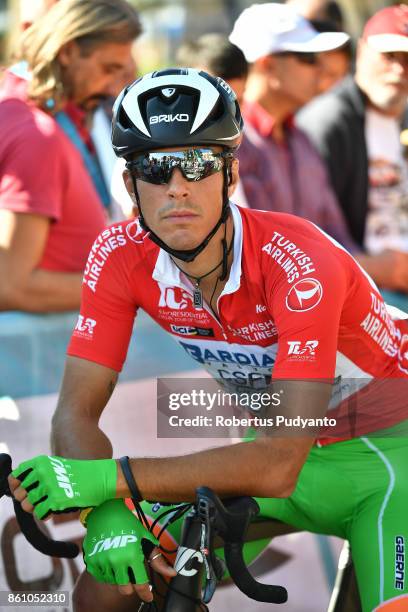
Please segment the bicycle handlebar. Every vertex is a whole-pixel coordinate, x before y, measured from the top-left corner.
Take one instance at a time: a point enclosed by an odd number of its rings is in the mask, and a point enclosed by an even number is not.
[[[229,499],[223,503],[213,491],[206,487],[197,488],[196,514],[202,525],[200,547],[207,573],[207,582],[203,598],[205,604],[210,601],[215,590],[216,583],[223,573],[221,561],[214,556],[213,540],[217,534],[224,540],[225,560],[230,575],[237,587],[250,598],[259,601],[279,604],[287,601],[287,592],[284,587],[264,584],[255,580],[248,570],[243,557],[244,538],[252,518],[258,514],[259,506],[252,497],[240,497]],[[75,558],[79,553],[79,548],[75,543],[52,540],[43,533],[34,519],[33,515],[23,510],[20,503],[14,499],[10,491],[7,478],[12,470],[11,456],[0,453],[0,499],[4,494],[12,499],[16,517],[21,530],[29,543],[40,552],[48,556],[64,558]]]
[[[244,538],[251,521],[259,512],[259,506],[252,497],[240,497],[230,499],[223,503],[213,491],[206,487],[197,488],[197,514],[210,533],[207,554],[210,564],[212,560],[212,539],[217,534],[224,540],[225,560],[230,575],[237,587],[250,598],[258,601],[278,604],[287,602],[288,595],[285,587],[274,585],[266,585],[255,580],[248,570],[243,557]]]
[[[7,478],[12,470],[12,464],[11,457],[6,454],[0,454],[0,499],[4,494],[12,499],[16,518],[22,533],[30,544],[38,551],[48,556],[63,558],[75,558],[79,553],[79,548],[76,544],[69,542],[53,540],[49,538],[43,533],[34,519],[33,515],[23,510],[20,503],[16,500],[12,496],[9,488]]]

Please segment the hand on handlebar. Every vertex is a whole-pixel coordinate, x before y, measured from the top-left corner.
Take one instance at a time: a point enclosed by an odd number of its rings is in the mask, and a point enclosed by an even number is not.
[[[146,559],[150,559],[149,563],[153,569],[164,576],[172,577],[176,575],[176,571],[170,567],[160,553],[157,539],[142,524],[126,506],[122,499],[108,501],[94,509],[87,517],[87,532],[83,544],[84,561],[88,572],[98,581],[117,585],[121,594],[131,594],[136,592],[140,599],[146,602],[152,601],[153,597],[144,563]]]
[[[51,456],[41,455],[22,463],[13,471],[9,477],[10,490],[16,499],[21,502],[22,508],[28,512],[34,512],[37,518],[44,519],[50,516],[54,512],[58,512],[98,505],[107,500],[114,499],[116,495],[117,473],[117,465],[115,459],[87,460],[77,460]]]

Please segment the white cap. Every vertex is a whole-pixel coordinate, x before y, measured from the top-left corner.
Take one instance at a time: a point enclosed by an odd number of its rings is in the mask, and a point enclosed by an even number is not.
[[[242,50],[248,62],[253,62],[262,57],[270,54],[288,51],[297,52],[323,52],[332,50],[343,46],[350,38],[348,34],[341,32],[328,32],[318,33],[306,19],[300,15],[290,6],[274,3],[266,3],[264,4],[255,4],[244,10],[235,22],[233,30],[229,37],[230,42],[234,44]]]

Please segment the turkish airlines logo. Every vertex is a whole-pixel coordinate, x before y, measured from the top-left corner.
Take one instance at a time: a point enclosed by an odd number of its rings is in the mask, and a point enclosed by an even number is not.
[[[323,295],[323,290],[320,282],[315,279],[302,279],[295,284],[290,290],[286,298],[286,306],[290,311],[299,312],[305,312],[311,310],[319,304]]]
[[[149,233],[144,231],[140,224],[138,217],[135,221],[126,226],[126,233],[130,240],[138,244],[144,243],[143,242]]]
[[[399,363],[399,367],[404,371],[408,372],[408,335],[406,334],[405,333],[402,337],[401,341],[398,355]]]

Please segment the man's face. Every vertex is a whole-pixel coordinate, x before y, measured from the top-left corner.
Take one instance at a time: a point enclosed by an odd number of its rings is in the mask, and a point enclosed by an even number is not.
[[[172,172],[169,182],[163,185],[155,185],[137,179],[137,185],[142,212],[145,220],[150,229],[172,248],[185,250],[197,247],[210,232],[220,218],[222,207],[223,171],[221,171],[195,182],[187,180],[177,167]],[[129,194],[133,195],[133,184],[129,175],[126,171],[124,177]],[[233,166],[233,183],[230,187],[231,194],[237,178],[237,163],[234,159]],[[162,151],[169,151],[181,150],[177,149],[163,149]],[[220,152],[215,147],[213,151]]]
[[[291,53],[275,54],[274,76],[280,95],[286,97],[289,102],[291,102],[292,112],[294,112],[310,101],[317,93],[318,80],[319,76],[320,68],[317,55],[313,54]]]
[[[245,77],[237,77],[233,78],[227,80],[228,85],[232,88],[237,98],[238,104],[242,107],[247,78]]]
[[[102,43],[85,54],[74,40],[73,42],[69,43],[60,51],[59,58],[62,68],[63,80],[69,94],[69,99],[85,110],[91,110],[99,105],[101,101],[109,97],[116,97],[123,85],[123,77],[129,69],[133,62],[131,54],[132,43]]]
[[[318,81],[318,94],[324,93],[330,89],[348,74],[350,67],[350,61],[346,53],[341,50],[335,50],[319,54],[320,74]]]
[[[403,111],[407,102],[408,90],[408,53],[404,52],[386,53],[380,53],[370,45],[367,41],[361,40],[359,44],[357,60],[357,69],[356,74],[358,82],[361,83],[372,104],[385,113],[394,116],[399,116]]]

